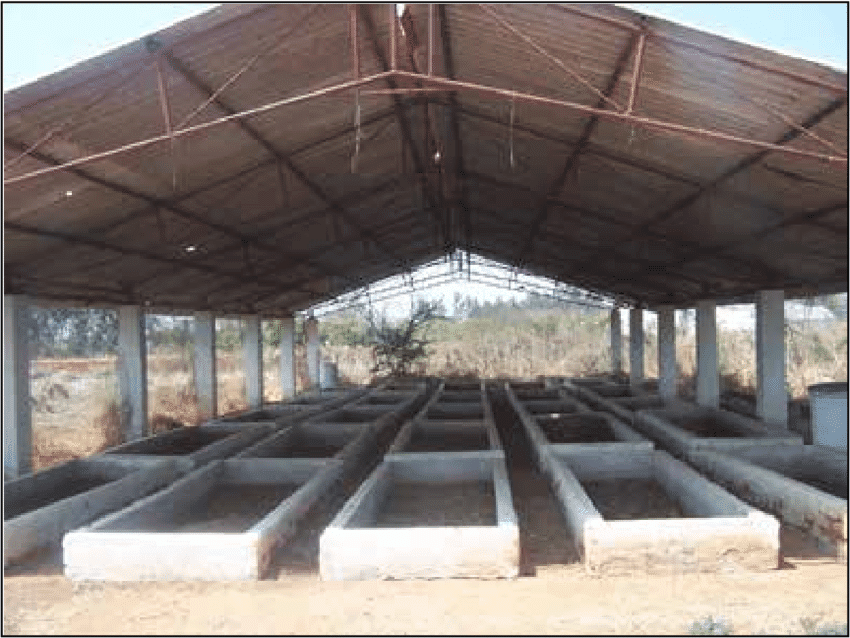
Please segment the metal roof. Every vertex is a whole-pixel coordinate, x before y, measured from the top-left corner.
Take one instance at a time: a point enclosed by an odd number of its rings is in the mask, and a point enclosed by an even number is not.
[[[686,305],[701,298],[745,299],[759,289],[785,288],[789,293],[847,291],[847,74],[610,5],[409,5],[392,30],[393,5],[224,5],[4,95],[4,291],[95,304],[142,303],[164,308],[287,314],[460,249],[639,305]]]

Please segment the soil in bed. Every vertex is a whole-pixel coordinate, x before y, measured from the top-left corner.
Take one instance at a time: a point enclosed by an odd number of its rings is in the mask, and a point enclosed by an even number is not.
[[[168,519],[150,525],[139,531],[162,532],[211,532],[240,533],[246,531],[269,513],[299,488],[300,484],[251,485],[222,483],[215,485],[207,495]]]
[[[403,452],[447,452],[473,450],[489,450],[489,443],[486,431],[470,428],[469,431],[443,431],[431,432],[420,429],[415,429],[408,445],[404,448]]]
[[[848,499],[848,485],[844,477],[826,478],[822,476],[816,476],[810,471],[798,470],[780,472],[787,477],[805,484],[839,498]]]
[[[535,401],[527,401],[523,402],[523,406],[531,415],[546,414],[566,414],[578,412],[578,406],[574,403],[561,400],[543,400]]]
[[[671,498],[659,483],[651,479],[619,479],[615,480],[586,481],[581,484],[596,508],[605,520],[657,519],[670,518],[688,518],[693,517],[682,510],[675,500]]]
[[[677,419],[673,419],[674,423],[679,427],[698,437],[709,438],[742,438],[744,435],[733,428],[720,422],[716,419],[712,417],[698,417],[690,418],[685,417]]]
[[[21,498],[4,498],[4,521],[52,504],[60,500],[80,494],[109,483],[111,479],[94,476],[74,476],[53,484],[44,486]]]
[[[281,443],[266,449],[256,455],[259,458],[327,458],[334,457],[345,445],[340,443],[325,442],[319,438],[313,437],[303,437]]]
[[[582,443],[613,442],[617,440],[613,430],[607,420],[597,417],[580,416],[576,417],[566,416],[558,416],[556,417],[538,417],[537,422],[549,442],[554,444],[571,443]]]
[[[491,483],[482,481],[463,481],[448,483],[430,483],[396,482],[391,486],[372,526],[377,527],[465,526],[491,526],[496,524],[495,499]]]
[[[136,444],[109,453],[126,454],[177,455],[187,455],[207,446],[232,434],[232,431],[214,431],[202,430],[193,427],[179,430],[177,434],[165,435],[148,440],[141,441]]]
[[[426,419],[436,419],[463,420],[482,419],[485,415],[480,403],[473,404],[459,403],[454,404],[450,403],[446,404],[441,404],[437,403],[429,408],[426,415]]]

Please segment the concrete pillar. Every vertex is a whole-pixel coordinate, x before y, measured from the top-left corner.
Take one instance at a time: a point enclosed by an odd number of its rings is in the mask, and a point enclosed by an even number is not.
[[[215,318],[213,312],[195,312],[194,331],[195,350],[194,363],[196,398],[197,398],[199,418],[201,423],[217,415],[217,390],[215,344]]]
[[[697,358],[696,401],[698,405],[709,407],[718,408],[720,403],[717,339],[716,320],[716,302],[712,300],[704,300],[697,303],[696,322]]]
[[[30,361],[27,328],[30,313],[28,297],[21,295],[4,295],[3,366],[3,444],[4,476],[14,478],[31,472],[32,434],[30,396],[30,378],[29,373]]]
[[[630,358],[630,385],[637,387],[641,386],[644,380],[645,367],[644,362],[644,339],[643,310],[639,308],[632,308],[630,311],[630,350],[629,354]]]
[[[118,338],[118,375],[125,440],[131,440],[143,437],[149,434],[147,397],[148,393],[147,372],[147,356],[145,326],[145,314],[142,306],[128,305],[119,307],[118,316],[119,331]]]
[[[658,366],[659,374],[658,389],[661,396],[668,399],[677,397],[677,376],[675,334],[675,310],[671,307],[663,307],[658,309],[657,315],[658,325]]]
[[[611,346],[612,368],[612,373],[618,376],[622,371],[622,330],[619,309],[615,307],[611,310],[610,317],[610,334]]]
[[[788,428],[788,408],[785,381],[784,305],[784,292],[781,290],[759,291],[756,296],[756,322],[755,326],[756,358],[756,373],[757,381],[756,396],[757,402],[756,409],[758,417],[769,423]]]
[[[263,402],[263,373],[262,340],[261,320],[259,315],[250,315],[242,318],[243,332],[243,349],[246,399],[249,408],[259,408]]]
[[[281,379],[282,399],[286,400],[295,396],[296,392],[295,326],[295,322],[294,317],[289,317],[281,320],[280,337],[280,365]]]
[[[319,332],[318,320],[313,317],[309,317],[305,323],[305,328],[307,359],[308,377],[312,388],[319,388],[320,384],[320,355]]]

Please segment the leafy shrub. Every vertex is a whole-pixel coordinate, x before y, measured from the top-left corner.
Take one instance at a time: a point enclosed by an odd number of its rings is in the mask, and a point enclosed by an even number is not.
[[[691,635],[729,635],[731,632],[731,628],[722,617],[716,618],[712,616],[707,616],[704,618],[693,622],[688,626],[688,633]]]

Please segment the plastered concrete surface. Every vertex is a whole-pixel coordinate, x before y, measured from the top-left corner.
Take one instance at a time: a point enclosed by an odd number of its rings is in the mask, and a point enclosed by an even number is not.
[[[298,519],[306,514],[312,505],[337,479],[341,470],[341,461],[308,459],[252,459],[213,462],[191,473],[161,492],[141,500],[88,526],[66,534],[63,540],[63,555],[66,576],[74,580],[98,580],[121,581],[152,580],[250,580],[262,577],[275,547],[289,538]],[[224,481],[260,485],[297,482],[301,486],[244,532],[165,532],[147,531],[146,520],[188,507],[199,494],[214,489]]]
[[[153,462],[145,459],[130,459],[126,460],[101,458],[97,459],[80,459],[5,483],[4,490],[7,499],[24,497],[35,488],[41,490],[49,487],[51,482],[67,480],[66,472],[73,469],[111,474],[116,479],[105,484],[4,521],[3,528],[4,565],[15,561],[36,549],[61,540],[65,532],[86,524],[107,513],[118,509],[171,483],[191,468],[186,462],[174,461]]]

